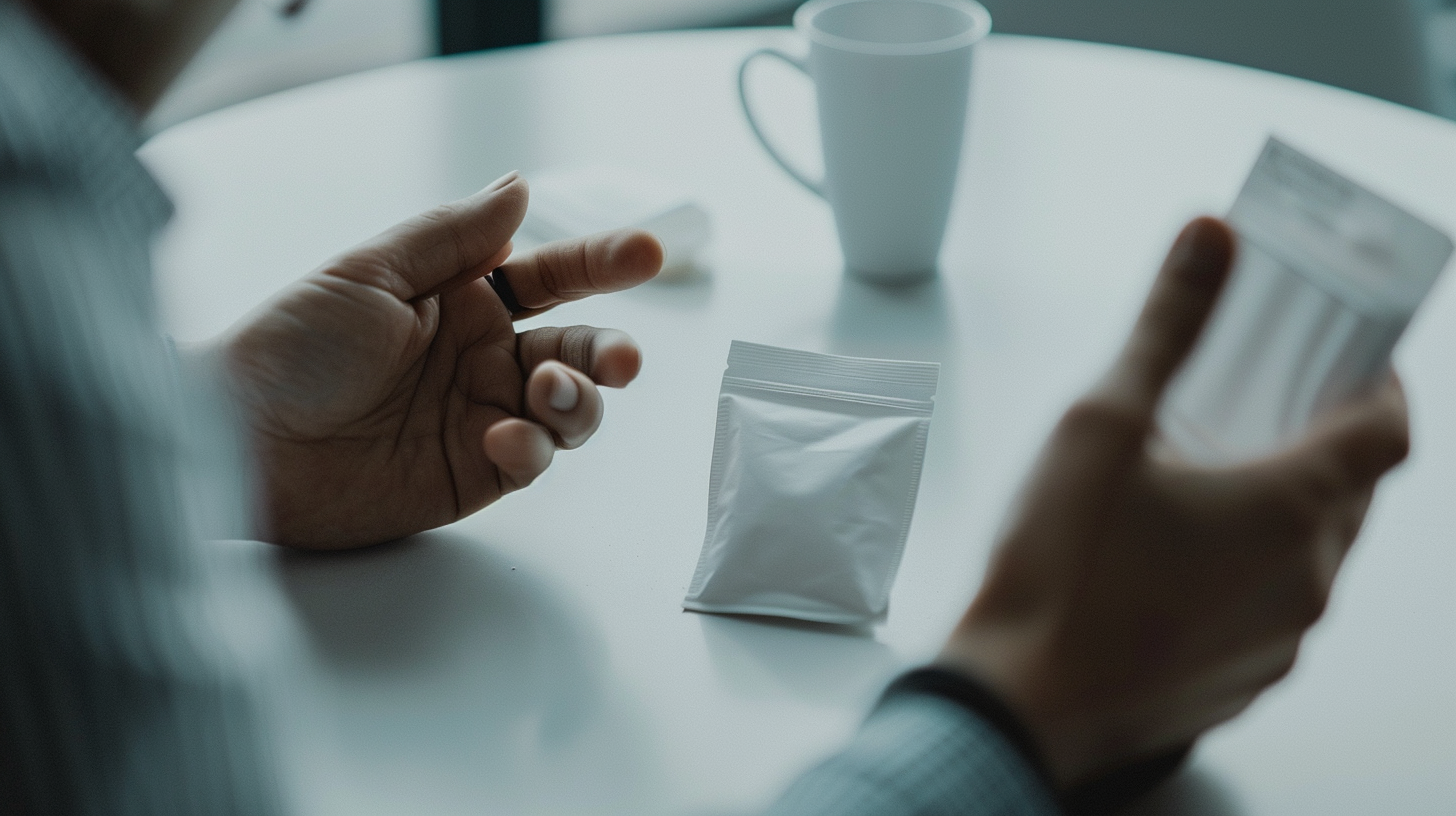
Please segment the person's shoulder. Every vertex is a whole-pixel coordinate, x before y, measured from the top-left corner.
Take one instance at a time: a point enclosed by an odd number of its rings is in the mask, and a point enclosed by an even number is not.
[[[31,16],[11,0],[0,0],[0,161],[5,163],[0,169],[12,175],[30,154],[44,149],[57,135],[53,124],[58,117],[52,78],[58,67],[53,48],[46,40],[48,35]]]
[[[131,159],[139,140],[134,113],[80,57],[30,11],[14,0],[0,0],[0,173],[11,177],[40,174],[54,179],[85,174]]]
[[[135,338],[155,328],[149,305],[149,251],[151,235],[167,211],[165,199],[134,156],[135,136],[106,95],[51,32],[13,0],[0,0],[0,292],[0,358],[8,387],[55,394],[69,393],[84,382],[100,382],[136,344]]]

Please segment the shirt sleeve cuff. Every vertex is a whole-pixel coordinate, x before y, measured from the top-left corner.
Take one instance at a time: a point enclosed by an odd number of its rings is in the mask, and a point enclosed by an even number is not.
[[[1002,733],[977,711],[942,695],[922,691],[913,673],[892,686],[847,748],[799,779],[769,812],[774,816],[872,816],[1057,816],[1060,812],[1053,793],[1034,767]]]
[[[881,698],[881,707],[897,698],[916,695],[936,697],[959,705],[997,730],[1047,790],[1056,793],[1060,807],[1069,816],[1093,816],[1118,812],[1166,781],[1184,765],[1193,748],[1191,744],[1127,763],[1065,790],[1059,790],[1032,734],[1018,716],[992,691],[974,677],[942,668],[928,667],[909,672],[890,685]]]
[[[981,682],[969,675],[937,667],[926,667],[909,672],[892,683],[883,694],[879,705],[883,706],[897,698],[914,695],[924,695],[938,698],[957,704],[980,718],[998,732],[1047,790],[1056,790],[1055,782],[1035,740],[1030,731],[1016,714],[993,692]]]

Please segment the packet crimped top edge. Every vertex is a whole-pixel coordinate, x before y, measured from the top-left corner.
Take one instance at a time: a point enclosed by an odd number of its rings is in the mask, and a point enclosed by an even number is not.
[[[1432,288],[1447,264],[1454,245],[1443,231],[1400,206],[1272,135],[1268,140],[1227,217],[1243,239],[1254,244],[1354,308],[1364,311],[1413,313]]]
[[[931,402],[938,390],[940,364],[931,362],[880,360],[815,353],[734,340],[731,345],[725,377],[753,380],[849,393],[926,402]]]

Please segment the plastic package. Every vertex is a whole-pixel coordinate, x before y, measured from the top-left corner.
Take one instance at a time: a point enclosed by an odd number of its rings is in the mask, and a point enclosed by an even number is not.
[[[1379,383],[1388,372],[1392,350],[1449,259],[1453,246],[1448,236],[1274,138],[1269,141],[1227,218],[1240,237],[1236,267],[1197,347],[1171,386],[1159,419],[1162,438],[1176,457],[1203,465],[1230,464],[1268,454],[1301,438],[1320,415]]]
[[[722,384],[711,474],[707,528],[702,553],[683,608],[695,611],[768,615],[828,623],[859,624],[884,619],[913,514],[939,373],[939,364],[855,359],[733,342]]]

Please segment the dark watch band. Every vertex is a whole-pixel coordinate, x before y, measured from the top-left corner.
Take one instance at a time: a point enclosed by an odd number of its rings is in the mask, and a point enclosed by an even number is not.
[[[1056,797],[1067,816],[1099,816],[1116,813],[1166,781],[1182,767],[1192,750],[1192,744],[1125,764],[1065,790],[1059,789],[1032,734],[1022,721],[993,691],[972,676],[941,668],[928,667],[909,672],[892,683],[881,697],[881,704],[894,697],[909,694],[931,695],[959,704],[992,726],[1005,738]]]

